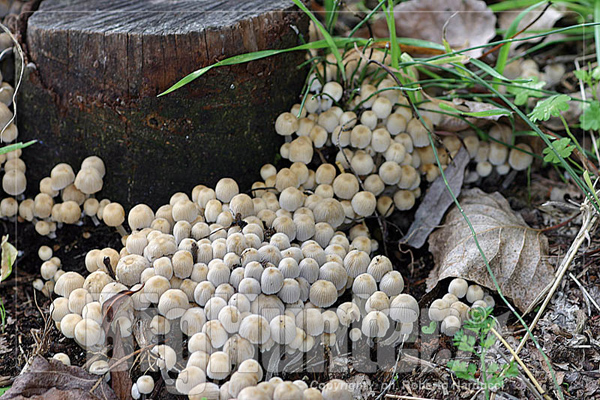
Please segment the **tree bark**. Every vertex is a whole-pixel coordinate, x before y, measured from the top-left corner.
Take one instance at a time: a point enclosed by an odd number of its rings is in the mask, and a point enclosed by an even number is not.
[[[166,203],[175,191],[189,192],[197,184],[214,185],[221,177],[233,177],[246,189],[259,177],[259,169],[264,163],[273,162],[282,141],[274,132],[273,124],[278,114],[289,109],[297,100],[307,72],[296,68],[305,59],[302,52],[287,53],[235,66],[216,68],[180,90],[161,98],[155,97],[190,72],[231,56],[259,50],[288,48],[300,44],[297,32],[307,33],[309,20],[288,0],[110,0],[44,0],[28,18],[21,36],[28,62],[18,102],[19,140],[38,139],[38,143],[23,153],[28,169],[28,191],[33,194],[40,179],[48,175],[55,163],[68,162],[77,170],[83,157],[95,154],[105,161],[108,170],[101,196],[130,206],[141,202],[154,206]]]

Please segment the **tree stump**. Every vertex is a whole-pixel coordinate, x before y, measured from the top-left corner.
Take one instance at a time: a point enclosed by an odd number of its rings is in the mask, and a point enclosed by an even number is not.
[[[34,194],[40,179],[48,175],[55,163],[68,162],[77,170],[84,157],[95,154],[103,158],[108,168],[102,196],[130,206],[140,202],[155,206],[166,202],[175,191],[189,191],[197,184],[214,185],[221,177],[233,177],[246,189],[258,178],[261,165],[273,161],[283,140],[275,134],[273,124],[278,114],[289,109],[297,100],[307,72],[296,68],[305,58],[302,52],[287,53],[240,65],[216,68],[187,86],[171,94],[158,98],[159,94],[190,72],[231,56],[259,50],[288,48],[299,44],[298,32],[307,33],[309,19],[288,0],[110,0],[44,0],[27,20],[21,36],[28,63],[19,98],[18,113],[19,140],[39,139],[38,143],[23,153],[28,169],[29,193]]]

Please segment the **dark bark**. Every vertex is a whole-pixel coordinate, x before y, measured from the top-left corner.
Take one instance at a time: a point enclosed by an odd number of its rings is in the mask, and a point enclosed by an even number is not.
[[[258,50],[286,48],[299,44],[295,28],[307,32],[307,18],[288,1],[184,0],[175,1],[159,0],[43,0],[20,33],[29,61],[19,99],[19,140],[36,139],[41,141],[22,155],[28,166],[29,192],[33,194],[40,179],[47,175],[57,162],[69,162],[76,170],[84,157],[95,154],[103,158],[108,166],[102,196],[131,205],[142,202],[155,206],[166,202],[174,191],[189,191],[197,184],[213,185],[223,176],[233,177],[246,189],[257,179],[260,165],[273,161],[282,142],[272,129],[275,118],[297,101],[306,73],[295,68],[305,59],[302,52],[289,53],[236,66],[217,68],[180,90],[160,98],[155,97],[190,72],[230,56]]]

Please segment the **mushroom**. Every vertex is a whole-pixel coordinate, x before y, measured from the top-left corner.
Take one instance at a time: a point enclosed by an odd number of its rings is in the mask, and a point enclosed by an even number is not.
[[[429,318],[433,321],[441,321],[448,316],[448,310],[450,307],[450,303],[443,299],[435,299],[431,304],[429,308],[428,314]]]
[[[74,172],[72,168],[69,164],[64,163],[60,163],[55,166],[51,171],[50,177],[51,179],[51,188],[56,191],[61,190],[65,188],[74,182],[75,176]]]
[[[131,254],[119,259],[116,269],[116,279],[128,286],[131,286],[140,282],[141,274],[145,269],[150,267],[150,264],[146,258],[136,254]]]
[[[213,383],[209,382],[205,382],[197,385],[189,392],[188,396],[190,400],[219,400],[220,394],[219,386]]]
[[[371,311],[363,318],[361,330],[364,335],[371,338],[380,337],[384,337],[386,334],[390,326],[389,318],[382,312],[378,311]]]
[[[75,178],[74,183],[75,187],[80,191],[85,194],[90,195],[94,194],[98,192],[102,189],[103,184],[102,177],[96,168],[87,167],[80,170]]]
[[[508,159],[508,163],[513,169],[517,171],[521,171],[526,169],[532,164],[533,160],[533,152],[532,148],[528,145],[524,143],[520,143],[510,150]]]
[[[17,169],[6,170],[2,180],[2,186],[4,191],[8,194],[12,196],[17,196],[22,194],[25,190],[27,185],[27,181],[24,173]]]
[[[115,227],[122,236],[126,236],[127,234],[122,225],[125,219],[125,212],[122,206],[118,203],[113,202],[105,206],[103,211],[102,218],[104,222],[107,226]]]
[[[322,394],[324,400],[352,400],[353,398],[352,392],[350,392],[349,388],[347,383],[338,379],[334,379],[330,381],[323,387]]]
[[[390,318],[394,320],[403,324],[408,323],[413,323],[418,320],[419,312],[419,307],[417,301],[411,296],[407,294],[398,294],[392,301],[390,305]]]
[[[175,319],[181,317],[189,307],[189,304],[187,296],[184,292],[179,289],[168,289],[161,295],[158,304],[158,309],[159,313],[168,319]]]
[[[262,315],[252,314],[243,319],[239,328],[239,332],[240,336],[246,339],[253,344],[264,344],[269,340],[270,336],[270,327],[268,322]]]
[[[276,133],[282,136],[291,136],[299,127],[299,123],[297,117],[291,113],[285,112],[278,116],[275,122],[275,127]]]
[[[100,325],[95,321],[91,319],[86,318],[79,321],[75,327],[74,332],[74,337],[77,342],[82,346],[87,347],[85,348],[93,347],[104,342],[104,333]]]
[[[140,394],[151,394],[154,389],[154,384],[155,386],[154,379],[149,375],[143,375],[138,378],[136,382],[137,387]]]
[[[51,358],[58,361],[65,365],[70,366],[71,364],[70,359],[68,355],[64,353],[57,353]]]
[[[178,392],[184,394],[189,394],[192,389],[198,385],[202,383],[206,382],[206,376],[203,370],[195,366],[185,366],[187,367],[180,371],[175,382],[175,386]]]
[[[453,336],[461,327],[461,322],[459,318],[453,315],[449,315],[443,319],[440,329],[441,333],[445,334],[448,336]]]
[[[482,300],[483,299],[485,294],[484,293],[483,289],[479,285],[473,284],[474,285],[469,285],[466,294],[466,298],[469,303],[473,303],[478,300]]]
[[[206,375],[210,378],[216,380],[222,380],[226,378],[231,372],[231,367],[229,355],[224,352],[220,351],[212,354],[210,356],[206,371]]]
[[[291,382],[287,381],[276,386],[273,395],[273,400],[304,400],[303,392],[300,388]]]

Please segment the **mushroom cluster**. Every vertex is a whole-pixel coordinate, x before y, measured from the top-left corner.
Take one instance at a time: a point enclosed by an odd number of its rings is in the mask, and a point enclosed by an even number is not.
[[[276,132],[287,139],[280,149],[281,156],[300,169],[302,164],[315,165],[316,170],[309,170],[307,181],[301,185],[321,197],[333,197],[342,203],[347,214],[347,222],[367,217],[376,212],[386,218],[396,209],[402,211],[412,209],[421,193],[421,181],[433,182],[440,174],[429,135],[441,121],[443,115],[433,102],[419,104],[422,119],[414,117],[408,101],[389,79],[384,79],[377,86],[364,82],[359,89],[360,95],[354,97],[347,112],[338,105],[344,95],[344,89],[337,81],[331,81],[322,85],[313,79],[312,91],[301,104],[295,104],[290,111],[280,114],[275,123]],[[531,147],[523,142],[512,147],[512,130],[508,125],[496,124],[489,131],[491,141],[480,141],[474,130],[467,130],[454,135],[445,136],[440,146],[436,149],[442,168],[446,168],[461,147],[466,147],[474,167],[466,181],[471,182],[490,175],[494,170],[500,175],[505,175],[512,169],[517,171],[526,170],[533,160]],[[276,187],[277,170],[269,163],[260,170],[264,182],[257,182],[255,187]],[[329,154],[331,161],[327,162],[325,154]]]
[[[440,332],[448,336],[453,336],[461,328],[463,324],[470,316],[470,311],[475,308],[487,308],[496,306],[494,299],[490,294],[486,293],[482,287],[476,284],[469,285],[467,281],[461,278],[455,278],[449,283],[448,292],[442,298],[434,300],[430,305],[428,312],[429,319],[433,321],[441,322]],[[466,302],[462,301],[463,298]]]
[[[131,337],[135,322],[148,316],[148,334],[156,343],[151,352],[156,358],[156,369],[178,372],[177,391],[186,395],[199,385],[213,387],[205,382],[221,383],[231,377],[229,386],[247,383],[254,386],[261,380],[241,379],[245,367],[262,368],[254,359],[259,353],[278,347],[289,354],[309,351],[317,346],[333,346],[340,340],[358,341],[361,337],[382,338],[392,332],[411,333],[420,312],[416,300],[403,292],[405,281],[386,256],[370,256],[375,247],[364,225],[355,225],[347,233],[337,230],[347,216],[338,200],[303,192],[296,187],[297,175],[293,168],[276,173],[279,196],[270,189],[254,190],[262,195],[253,198],[240,192],[234,179],[222,178],[213,189],[202,185],[195,187],[190,198],[184,193],[174,193],[169,203],[153,211],[148,205],[138,204],[128,212],[127,221],[132,233],[124,237],[124,246],[120,251],[110,248],[92,250],[84,257],[88,276],[60,271],[60,260],[53,258],[50,249],[40,248],[42,278],[54,283],[53,291],[58,296],[52,303],[51,316],[62,333],[85,349],[99,351],[104,348],[106,339],[104,310],[114,296],[129,290],[131,296],[112,312],[111,329],[124,337]],[[183,362],[169,344],[158,344],[158,339],[177,330],[186,336],[190,355],[183,369],[176,369]],[[340,303],[339,299],[347,291],[351,292],[348,300]]]

